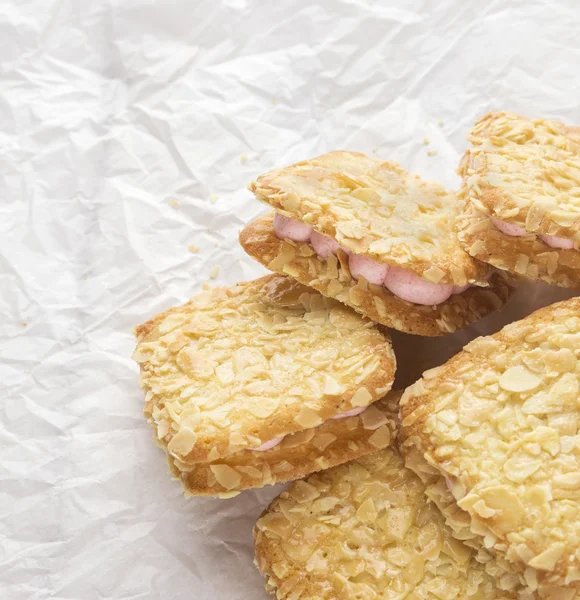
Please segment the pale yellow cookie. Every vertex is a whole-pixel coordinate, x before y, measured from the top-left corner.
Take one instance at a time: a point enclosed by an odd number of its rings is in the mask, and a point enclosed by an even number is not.
[[[171,457],[185,464],[215,462],[244,450],[257,448],[272,440],[318,426],[331,417],[367,406],[384,396],[394,380],[395,360],[388,334],[347,308],[284,276],[271,275],[266,277],[227,288],[214,288],[197,295],[185,305],[171,309],[136,328],[137,343],[134,358],[140,365],[142,386],[146,393],[145,414],[153,427],[159,443]]]
[[[443,303],[436,306],[423,306],[405,301],[393,294],[383,286],[368,284],[362,277],[357,281],[351,276],[346,255],[340,249],[337,256],[332,255],[325,259],[318,257],[310,244],[278,239],[273,230],[273,214],[256,219],[240,233],[240,243],[247,253],[269,269],[290,275],[298,281],[315,289],[328,297],[334,298],[379,323],[404,332],[425,336],[441,336],[463,328],[502,307],[509,298],[513,290],[513,283],[505,274],[497,272],[492,275],[488,287],[473,286],[462,293],[453,295]]]
[[[419,176],[409,173],[394,162],[377,159],[355,152],[335,151],[285,168],[273,170],[261,176],[249,186],[258,199],[268,204],[285,216],[297,219],[311,226],[318,232],[331,237],[348,250],[386,264],[404,268],[433,283],[462,286],[469,282],[475,282],[485,286],[487,267],[471,258],[458,242],[455,230],[455,222],[458,206],[455,194],[446,191],[440,183],[423,181]]]
[[[578,449],[580,418],[580,297],[539,310],[523,320],[511,324],[495,335],[476,339],[444,365],[426,372],[423,378],[406,390],[401,401],[403,447],[410,466],[429,484],[429,495],[445,514],[456,536],[479,549],[477,557],[503,588],[510,589],[520,583],[532,590],[538,589],[540,598],[574,599],[580,588],[580,453]]]
[[[474,257],[496,267],[527,278],[567,287],[580,287],[580,128],[567,126],[557,121],[525,118],[512,113],[501,112],[488,114],[478,121],[468,137],[471,145],[458,169],[465,182],[460,194],[465,210],[458,220],[458,236],[465,249]],[[502,222],[509,226],[508,233],[501,231]]]
[[[513,600],[531,600],[532,595],[500,591],[480,563],[473,559],[474,552],[454,537],[436,508],[427,502],[422,482],[403,465],[402,459],[393,447],[294,483],[263,512],[254,529],[256,564],[266,579],[266,589],[280,600]]]
[[[180,480],[186,493],[197,495],[232,496],[245,489],[256,488],[296,479],[375,452],[386,447],[392,442],[396,432],[396,415],[401,392],[390,392],[387,397],[370,405],[360,415],[339,419],[329,419],[317,427],[286,436],[280,444],[269,450],[260,452],[243,450],[213,463],[186,463],[168,455],[171,470],[175,477]]]

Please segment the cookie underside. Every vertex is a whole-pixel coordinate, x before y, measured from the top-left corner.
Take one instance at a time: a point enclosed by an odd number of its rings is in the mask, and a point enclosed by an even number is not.
[[[531,589],[539,589],[539,597],[569,598],[580,589],[580,550],[577,543],[580,533],[580,459],[575,449],[580,427],[577,405],[580,387],[580,298],[574,298],[537,311],[521,321],[510,324],[497,334],[475,340],[447,363],[424,374],[423,378],[406,390],[401,402],[403,444],[407,455],[417,450],[416,471],[436,472],[447,482],[435,481],[435,486],[450,486],[453,496],[442,494],[439,503],[457,534],[481,549],[477,557],[484,562],[494,557],[489,567],[508,585],[516,578]]]
[[[491,276],[489,288],[472,287],[461,294],[452,295],[446,302],[434,307],[417,305],[398,298],[382,286],[368,284],[362,277],[357,281],[350,276],[347,257],[340,250],[338,258],[331,254],[328,260],[319,259],[310,244],[278,239],[273,230],[273,214],[256,219],[240,233],[240,243],[247,253],[269,269],[292,276],[299,282],[317,290],[325,296],[336,299],[376,322],[401,331],[417,335],[433,337],[452,333],[469,325],[502,307],[509,298],[513,289],[508,277],[500,272]]]

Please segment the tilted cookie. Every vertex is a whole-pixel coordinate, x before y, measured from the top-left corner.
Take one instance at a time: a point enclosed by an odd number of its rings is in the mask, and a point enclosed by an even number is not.
[[[494,336],[477,338],[446,364],[425,373],[423,378],[406,390],[401,401],[403,446],[409,465],[429,484],[429,494],[445,515],[456,536],[479,550],[478,557],[503,588],[510,589],[520,582],[532,590],[539,589],[539,598],[570,599],[580,590],[580,454],[578,447],[580,418],[580,297],[543,308],[522,320],[509,325]]]
[[[141,367],[141,383],[146,392],[145,414],[154,428],[158,442],[171,458],[172,467],[189,474],[192,465],[217,463],[230,457],[238,461],[240,452],[246,452],[250,467],[257,452],[266,453],[285,437],[322,425],[326,420],[356,416],[390,389],[394,378],[395,360],[388,335],[373,324],[337,302],[328,299],[287,277],[272,275],[228,288],[217,288],[203,292],[184,305],[165,312],[136,328],[137,346],[133,357]],[[206,477],[208,489],[198,489],[197,493],[211,493],[214,487]],[[223,488],[230,491],[240,486],[225,483]]]
[[[461,247],[453,230],[457,209],[456,197],[437,183],[425,182],[394,164],[351,152],[332,152],[320,157],[263,175],[249,187],[258,198],[277,209],[275,214],[257,219],[242,231],[239,241],[247,252],[271,270],[288,274],[325,295],[337,299],[378,322],[405,332],[429,336],[438,336],[463,328],[503,305],[511,292],[505,276],[492,273],[488,267],[472,259]]]
[[[458,221],[458,237],[471,255],[498,268],[534,280],[539,280],[565,287],[580,287],[580,128],[567,126],[557,121],[525,118],[512,113],[490,113],[478,121],[468,136],[471,146],[463,158],[459,171],[465,181],[460,195],[464,202],[465,209]]]
[[[427,501],[421,481],[403,465],[401,457],[393,447],[294,483],[265,510],[254,528],[256,564],[266,579],[266,589],[280,600],[484,600],[517,599],[517,592],[500,592],[482,565],[473,559],[473,550],[454,538],[437,509]],[[530,600],[534,595],[524,593],[519,600]]]

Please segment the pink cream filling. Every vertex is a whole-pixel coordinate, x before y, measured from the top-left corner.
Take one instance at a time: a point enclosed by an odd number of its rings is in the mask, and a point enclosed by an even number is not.
[[[431,306],[439,304],[446,300],[453,294],[463,293],[471,285],[459,286],[433,283],[423,279],[408,270],[380,263],[362,255],[355,254],[341,246],[332,238],[314,231],[311,227],[297,220],[275,213],[274,222],[274,229],[278,238],[282,239],[287,238],[296,242],[309,242],[320,257],[326,259],[331,254],[336,254],[341,247],[349,257],[349,269],[353,278],[358,280],[362,275],[370,284],[383,285],[396,296],[411,303]]]
[[[506,235],[513,237],[520,237],[529,233],[525,229],[520,226],[503,221],[495,217],[491,216],[490,218],[496,229],[497,229]],[[538,236],[544,243],[550,247],[560,249],[574,249],[574,241],[568,239],[546,234],[539,234]]]
[[[285,436],[275,438],[264,443],[260,446],[256,448],[252,448],[248,450],[254,451],[258,451],[260,452],[269,450],[275,447],[281,443],[286,436]],[[329,418],[333,420],[337,420],[359,415],[366,410],[367,406],[363,406],[365,407],[356,408],[346,412],[338,414]]]
[[[574,241],[568,239],[550,235],[546,234],[542,234],[538,236],[544,243],[553,248],[560,249],[574,249]]]

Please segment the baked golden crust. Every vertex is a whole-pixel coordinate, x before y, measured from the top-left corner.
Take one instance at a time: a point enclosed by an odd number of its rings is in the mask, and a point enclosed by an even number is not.
[[[517,594],[499,591],[482,566],[473,559],[471,550],[453,538],[442,517],[424,495],[424,486],[412,472],[405,468],[396,449],[388,449],[294,483],[265,510],[254,528],[256,564],[266,579],[266,589],[280,600],[394,600],[398,599],[431,600],[493,600],[517,598]]]
[[[446,478],[453,498],[441,496],[438,502],[458,536],[483,549],[478,555],[483,562],[494,556],[489,572],[510,582],[518,579],[532,590],[539,589],[540,597],[569,598],[580,588],[580,472],[579,434],[580,356],[580,298],[574,298],[539,310],[521,321],[510,324],[495,335],[476,339],[444,365],[425,373],[423,378],[406,390],[401,401],[403,447],[406,454],[417,451],[420,460],[409,463],[427,462],[440,477]],[[560,587],[569,588],[567,592],[558,591]]]
[[[580,241],[580,128],[567,126],[555,120],[530,119],[511,113],[500,112],[488,114],[477,122],[468,137],[471,147],[461,164],[460,171],[464,178],[468,199],[478,210],[524,228],[531,233],[542,233]]]
[[[318,259],[311,245],[278,239],[273,230],[273,214],[256,219],[240,233],[240,243],[247,253],[271,270],[287,274],[327,296],[336,299],[375,321],[392,328],[408,333],[431,337],[444,335],[465,327],[498,309],[509,299],[512,289],[509,278],[500,273],[495,273],[490,280],[488,288],[473,287],[461,294],[453,295],[446,302],[434,307],[416,305],[398,298],[382,286],[367,284],[363,277],[356,281],[350,275],[347,256],[340,251],[338,258],[333,255],[327,260]]]
[[[466,205],[464,213],[459,217],[457,223],[459,240],[473,257],[497,268],[528,279],[540,281],[568,288],[580,288],[580,250],[551,248],[543,242],[534,234],[516,237],[506,235],[495,228],[488,214],[479,210],[471,202]]]
[[[171,471],[182,483],[186,493],[197,495],[231,496],[245,489],[256,488],[297,479],[318,471],[332,467],[375,452],[388,446],[396,435],[396,417],[398,409],[398,400],[403,392],[390,392],[387,397],[372,404],[360,415],[337,420],[328,420],[318,427],[306,430],[287,437],[279,445],[268,451],[260,452],[244,450],[213,463],[198,463],[186,464],[168,455]]]
[[[254,448],[269,440],[316,426],[334,415],[370,404],[383,396],[391,388],[394,377],[395,360],[388,335],[357,314],[284,276],[273,275],[227,288],[216,288],[200,293],[186,304],[166,311],[136,329],[137,345],[133,357],[141,366],[141,383],[146,392],[145,413],[167,453],[184,462],[211,462],[248,448]]]
[[[463,249],[457,240],[454,225],[459,206],[455,195],[447,191],[438,183],[425,181],[401,168],[397,163],[372,158],[360,153],[336,151],[281,169],[276,169],[261,176],[248,186],[258,199],[270,205],[284,215],[306,222],[319,232],[332,237],[349,250],[387,264],[403,267],[434,283],[464,285],[469,281],[484,282],[488,271],[486,266],[473,260]]]

